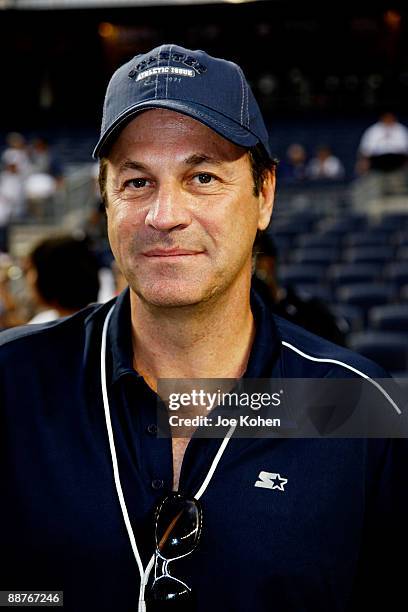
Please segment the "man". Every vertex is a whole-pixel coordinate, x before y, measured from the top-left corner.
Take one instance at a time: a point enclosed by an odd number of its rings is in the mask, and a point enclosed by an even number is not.
[[[357,154],[356,172],[359,177],[354,186],[354,197],[356,206],[367,211],[367,201],[371,199],[378,199],[384,196],[406,194],[408,185],[407,174],[408,148],[408,130],[406,126],[399,122],[395,114],[387,111],[380,116],[378,121],[365,130],[360,141]]]
[[[399,570],[394,529],[403,515],[404,468],[394,454],[404,452],[389,441],[245,438],[234,437],[232,428],[224,439],[193,436],[192,440],[157,436],[158,390],[160,379],[340,378],[350,376],[367,379],[386,412],[400,411],[391,396],[370,377],[385,375],[377,366],[271,315],[265,303],[250,288],[253,245],[257,232],[267,227],[272,209],[275,179],[265,124],[241,69],[233,63],[174,45],[163,45],[122,65],[112,78],[106,94],[101,136],[94,153],[101,161],[101,189],[106,205],[109,236],[115,258],[130,287],[114,304],[91,307],[59,323],[7,332],[2,337],[3,380],[1,389],[2,455],[1,551],[6,562],[1,589],[63,589],[66,611],[127,611],[150,609],[237,611],[347,610],[381,601],[396,610]],[[406,528],[399,524],[398,542],[405,542]],[[387,573],[392,568],[392,585]]]
[[[408,155],[408,129],[398,121],[396,116],[391,112],[384,112],[377,122],[365,130],[362,136],[359,147],[360,162],[362,170],[376,170],[382,172],[389,172],[401,169],[402,167],[406,166]]]
[[[307,167],[307,176],[312,180],[334,181],[342,180],[344,176],[344,168],[340,159],[333,154],[330,147],[326,145],[321,145],[317,147],[315,156],[310,161]]]

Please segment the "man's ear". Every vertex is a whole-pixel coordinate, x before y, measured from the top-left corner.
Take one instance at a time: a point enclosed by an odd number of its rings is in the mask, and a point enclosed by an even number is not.
[[[265,230],[269,223],[273,209],[275,190],[276,180],[275,171],[273,170],[269,170],[264,180],[258,197],[259,199],[259,211],[258,230]]]

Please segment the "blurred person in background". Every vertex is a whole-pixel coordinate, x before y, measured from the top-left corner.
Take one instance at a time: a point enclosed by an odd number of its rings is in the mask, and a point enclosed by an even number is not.
[[[10,203],[6,197],[2,194],[0,188],[0,253],[7,253],[9,249],[9,245],[8,234],[9,226],[11,215],[11,208]]]
[[[400,169],[406,166],[408,158],[408,131],[407,127],[400,123],[394,113],[390,112],[386,112],[380,117],[378,122],[368,128],[363,134],[360,143],[358,151],[360,158],[360,164],[359,168],[360,172],[372,170],[384,172],[388,172]]]
[[[366,129],[362,136],[358,149],[356,167],[356,173],[360,178],[360,184],[356,185],[357,190],[362,189],[370,197],[378,197],[396,194],[406,193],[408,186],[408,128],[400,123],[394,113],[387,111],[381,115],[378,122]],[[364,193],[357,191],[355,198],[364,200]]]
[[[315,181],[320,180],[324,181],[331,180],[340,180],[344,178],[344,168],[342,163],[339,158],[334,155],[329,147],[325,145],[320,145],[316,151],[316,156],[312,158],[307,165],[306,172],[308,178]]]
[[[273,312],[297,325],[339,345],[345,346],[345,335],[342,322],[338,320],[326,305],[319,298],[300,296],[292,286],[284,287],[279,285],[278,261],[278,253],[272,237],[266,233],[262,233],[257,239],[255,247],[255,286],[271,303]]]
[[[61,163],[51,148],[48,141],[43,137],[37,137],[31,142],[30,149],[30,158],[32,169],[32,173],[43,173],[51,175],[57,180],[63,180],[63,169]]]
[[[291,184],[301,183],[307,179],[307,154],[304,146],[298,143],[292,143],[287,150],[285,159],[280,162],[278,172],[278,176],[284,183]]]
[[[104,203],[101,197],[99,182],[99,164],[96,163],[91,166],[89,175],[93,185],[93,195],[92,202],[84,219],[81,228],[87,238],[101,268],[107,268],[111,270],[113,277],[114,275],[112,269],[113,257],[108,240],[106,211]]]
[[[27,204],[25,190],[25,182],[26,178],[22,175],[17,162],[12,160],[14,156],[10,155],[7,161],[0,172],[0,197],[1,207],[3,210],[2,215],[2,225],[4,226],[6,217],[7,219],[7,224],[12,220],[18,220],[25,216]]]
[[[0,255],[0,329],[5,329],[24,324],[27,320],[25,311],[20,302],[12,287],[12,282],[22,279],[22,270],[10,256],[4,253]]]
[[[39,137],[32,142],[30,152],[31,171],[25,182],[25,190],[28,201],[30,212],[35,218],[39,219],[54,214],[52,208],[55,203],[55,199],[58,192],[63,186],[64,182],[62,166],[60,162],[52,151],[46,139]]]
[[[38,312],[28,323],[42,323],[73,314],[90,304],[97,301],[99,288],[98,267],[94,255],[90,251],[86,243],[67,236],[47,239],[42,241],[33,249],[28,258],[27,281],[31,289],[34,302],[37,306]]]
[[[26,140],[22,134],[16,132],[12,132],[6,135],[6,147],[1,156],[1,161],[3,165],[15,164],[17,167],[18,174],[25,179],[31,172],[31,163]]]

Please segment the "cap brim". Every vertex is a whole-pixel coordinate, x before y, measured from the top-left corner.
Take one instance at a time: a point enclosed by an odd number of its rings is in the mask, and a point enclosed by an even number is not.
[[[139,103],[125,110],[116,120],[101,136],[93,152],[94,160],[104,156],[111,145],[114,137],[124,128],[126,123],[139,113],[145,110],[157,108],[162,108],[179,112],[199,121],[225,138],[233,143],[246,148],[256,145],[260,140],[256,135],[231,120],[220,113],[199,104],[176,100],[168,99],[163,99],[159,100],[151,100]],[[262,143],[264,147],[266,143]]]

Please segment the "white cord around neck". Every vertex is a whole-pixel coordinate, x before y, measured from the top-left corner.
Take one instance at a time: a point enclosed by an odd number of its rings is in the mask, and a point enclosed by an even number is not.
[[[144,574],[143,565],[139,553],[129,517],[120,479],[117,457],[111,421],[109,403],[106,380],[106,347],[107,331],[110,318],[114,309],[113,305],[105,319],[102,333],[101,354],[101,385],[106,424],[110,449],[115,483],[120,505],[133,552],[139,569],[140,577]]]
[[[123,517],[126,527],[134,556],[138,566],[140,577],[140,586],[138,608],[138,612],[146,612],[146,606],[144,600],[144,594],[154,562],[154,554],[151,558],[145,570],[144,570],[131,524],[121,484],[113,432],[111,420],[106,378],[106,353],[107,333],[109,322],[115,306],[114,304],[109,311],[105,319],[102,332],[100,371],[101,371],[101,386],[105,417],[107,431],[112,462],[115,485]],[[228,431],[213,460],[207,475],[198,491],[194,496],[197,500],[201,497],[205,491],[227,446],[229,441],[235,430],[235,425]]]

